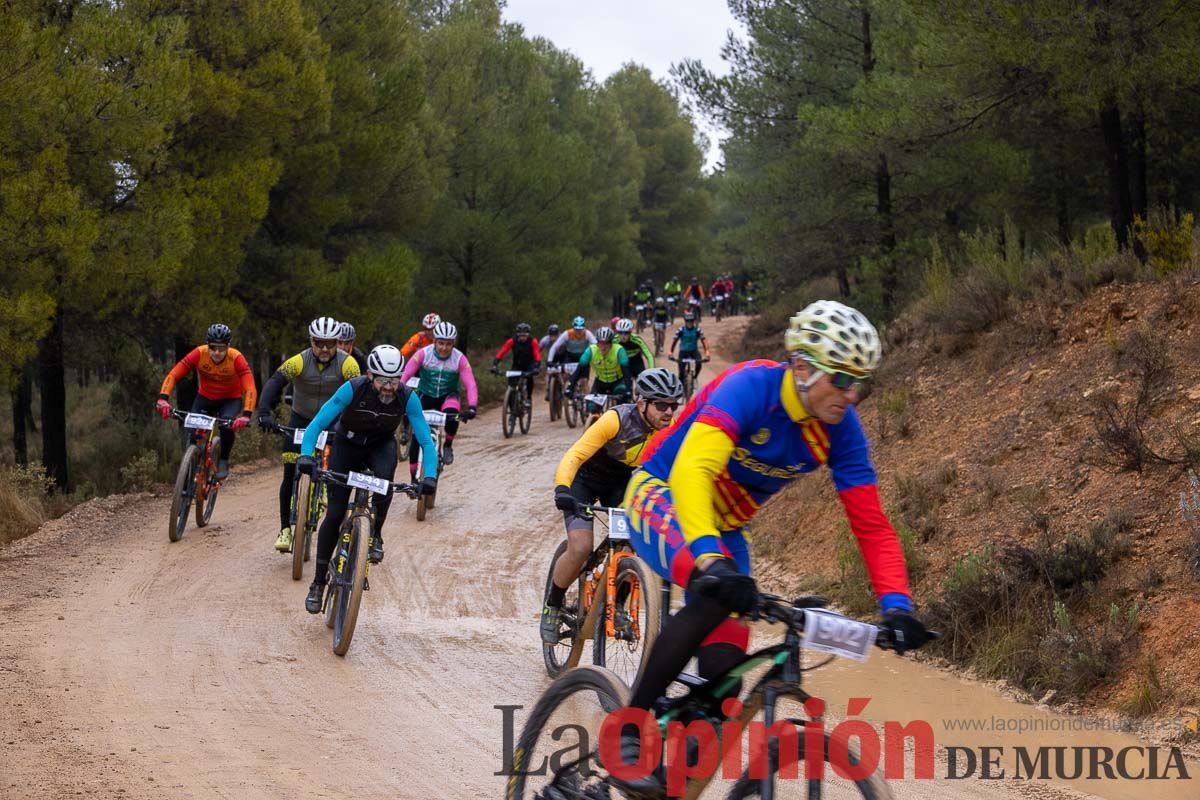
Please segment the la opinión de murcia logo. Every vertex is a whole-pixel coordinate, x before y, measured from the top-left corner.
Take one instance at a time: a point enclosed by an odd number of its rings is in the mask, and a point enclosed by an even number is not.
[[[734,697],[722,703],[723,720],[700,719],[669,721],[662,727],[648,711],[624,707],[606,715],[594,744],[586,727],[567,723],[552,730],[550,739],[562,745],[526,764],[529,754],[515,751],[515,713],[521,705],[496,705],[502,716],[504,764],[496,776],[545,776],[596,751],[602,766],[613,776],[628,780],[641,778],[664,766],[669,796],[681,796],[689,780],[715,777],[733,781],[748,773],[750,780],[767,778],[770,748],[774,743],[778,752],[777,779],[822,780],[828,768],[838,777],[850,781],[864,780],[881,768],[885,780],[917,779],[1044,780],[1191,780],[1187,766],[1179,747],[1133,746],[1118,748],[1100,746],[980,747],[946,746],[945,773],[936,773],[934,727],[928,721],[883,722],[882,733],[866,719],[846,719],[829,728],[824,720],[825,702],[813,697],[803,704],[809,720],[780,720],[769,726],[760,720],[740,721],[744,705]],[[620,753],[620,733],[627,726],[637,727],[642,737],[641,760],[634,765],[622,761]],[[870,698],[851,698],[847,704],[847,718],[863,714]],[[801,759],[801,753],[825,753],[828,759]],[[912,772],[906,770],[906,747],[911,742]]]

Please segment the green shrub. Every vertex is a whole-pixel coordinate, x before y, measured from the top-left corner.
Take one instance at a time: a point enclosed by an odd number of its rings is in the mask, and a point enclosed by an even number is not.
[[[47,500],[48,494],[53,485],[44,468],[39,465],[26,467],[18,466],[0,466],[0,543],[29,534],[52,516]]]

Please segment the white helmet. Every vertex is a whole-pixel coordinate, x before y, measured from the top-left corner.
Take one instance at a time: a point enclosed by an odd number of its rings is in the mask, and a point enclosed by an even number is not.
[[[445,321],[440,321],[433,329],[432,335],[435,340],[455,340],[457,337],[457,329],[452,323]]]
[[[337,340],[340,332],[340,323],[331,317],[323,316],[315,319],[310,323],[308,331],[311,337],[316,339]]]
[[[615,328],[616,334],[621,334],[632,333],[634,325],[631,319],[624,318],[617,321]]]
[[[431,330],[441,322],[441,319],[439,315],[431,312],[423,317],[422,324],[427,330]]]
[[[598,342],[612,342],[614,338],[614,333],[612,328],[605,326],[598,329],[595,335]]]
[[[387,377],[397,377],[401,375],[404,365],[404,357],[396,347],[386,344],[381,344],[372,349],[367,359],[367,367],[369,372],[375,375]]]
[[[862,378],[869,377],[880,361],[881,345],[877,331],[864,315],[854,309],[836,301],[821,300],[814,302],[792,317],[785,335],[785,346],[790,353],[801,356],[821,367],[850,374]]]

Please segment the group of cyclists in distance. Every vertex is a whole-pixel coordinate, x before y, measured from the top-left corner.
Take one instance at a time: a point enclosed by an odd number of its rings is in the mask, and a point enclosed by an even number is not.
[[[718,676],[745,655],[750,631],[736,614],[750,610],[758,598],[744,528],[768,499],[803,474],[827,465],[878,597],[883,623],[903,650],[922,646],[928,633],[913,611],[903,551],[880,502],[874,468],[855,406],[866,393],[882,352],[877,331],[861,313],[836,301],[816,301],[792,317],[784,338],[787,361],[755,360],[732,365],[699,390],[696,380],[711,351],[699,323],[706,301],[714,317],[752,299],[753,285],[719,277],[706,288],[694,276],[686,287],[673,277],[658,292],[646,281],[632,294],[630,313],[591,330],[582,315],[539,336],[523,321],[493,355],[493,373],[508,358],[531,403],[534,376],[552,366],[576,365],[562,373],[569,399],[590,379],[589,397],[606,394],[613,401],[592,409],[592,422],[561,458],[554,475],[553,502],[562,515],[568,548],[555,565],[540,614],[539,637],[549,646],[575,634],[564,621],[562,602],[595,545],[590,505],[625,508],[635,552],[664,579],[688,590],[686,605],[668,620],[647,655],[631,703],[649,710],[694,654],[701,677]],[[436,492],[439,461],[425,411],[445,413],[442,465],[452,464],[455,435],[477,413],[478,389],[468,357],[456,347],[456,326],[431,312],[402,347],[381,343],[366,354],[356,347],[354,326],[323,315],[308,324],[308,346],[282,362],[258,393],[246,357],[231,346],[232,330],[221,322],[209,326],[205,342],[182,358],[164,378],[156,408],[165,419],[171,416],[170,393],[177,382],[194,369],[200,385],[191,410],[229,421],[220,431],[217,479],[226,478],[235,434],[253,420],[265,430],[275,427],[275,409],[290,385],[289,428],[305,429],[300,443],[285,442],[279,495],[280,529],[274,548],[287,553],[293,545],[289,514],[296,471],[310,476],[318,464],[318,438],[329,430],[328,470],[363,470],[392,481],[401,448],[407,446],[410,479],[420,494]],[[332,552],[351,489],[331,483],[317,541],[316,572],[304,604],[309,614],[320,612]],[[384,559],[383,532],[391,494],[373,494],[374,528],[369,545],[370,563]],[[636,764],[642,742],[632,729],[621,737],[622,759]],[[651,797],[662,794],[654,773],[622,787]],[[674,370],[660,364],[666,330],[683,316],[666,350]],[[652,344],[639,334],[648,325],[658,334]]]

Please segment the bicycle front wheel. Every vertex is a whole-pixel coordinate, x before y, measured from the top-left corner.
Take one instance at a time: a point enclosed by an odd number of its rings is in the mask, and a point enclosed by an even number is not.
[[[586,616],[587,611],[583,604],[582,579],[576,579],[568,589],[564,598],[562,608],[562,628],[566,636],[553,645],[542,642],[544,664],[549,677],[557,677],[569,664],[577,663],[583,646],[583,640],[578,637],[579,627]],[[553,577],[557,563],[567,550],[567,541],[560,542],[551,560],[546,579],[543,596],[544,600],[548,596],[553,584]]]
[[[346,563],[342,567],[340,588],[333,629],[333,651],[339,656],[344,656],[350,646],[360,608],[367,571],[367,561],[368,541],[371,536],[371,523],[369,515],[363,513],[354,515],[352,520],[351,533]]]
[[[200,456],[200,447],[192,443],[186,449],[181,459],[174,488],[168,530],[169,541],[177,542],[181,539],[186,526],[195,489],[195,477],[197,462]]]
[[[502,430],[504,438],[511,438],[516,424],[516,416],[514,408],[516,397],[514,390],[510,387],[506,392],[504,397],[503,410],[501,421],[502,425]]]
[[[629,691],[619,678],[606,669],[590,666],[583,666],[564,673],[551,684],[534,706],[521,733],[510,767],[511,771],[506,787],[506,800],[530,800],[534,798],[569,797],[574,798],[611,796],[603,768],[596,755],[600,729],[605,717],[604,706],[616,707],[628,705]],[[580,733],[578,753],[578,758],[563,759],[553,755],[563,751],[562,731],[568,727]],[[553,766],[541,765],[548,758]],[[597,705],[596,696],[603,702]]]
[[[791,723],[798,728],[798,778],[784,778],[772,771],[764,779],[751,779],[747,769],[728,795],[729,800],[763,797],[764,785],[769,782],[772,789],[772,797],[782,800],[794,800],[820,798],[835,800],[842,798],[864,798],[868,800],[893,800],[894,796],[878,769],[861,780],[849,780],[838,775],[830,758],[831,735],[825,732],[823,753],[812,755],[822,760],[822,778],[809,780],[804,777],[806,773],[805,759],[810,755],[805,752],[804,721],[792,718]],[[846,742],[846,759],[851,767],[858,767],[860,760],[858,748]],[[777,739],[770,747],[778,748]]]
[[[661,581],[640,558],[631,555],[618,559],[615,586],[615,605],[609,605],[603,595],[597,598],[597,602],[602,604],[597,613],[593,642],[593,664],[611,669],[627,686],[633,686],[641,674],[643,664],[659,632],[660,621]]]
[[[292,552],[293,557],[292,566],[292,580],[300,580],[303,575],[303,566],[309,530],[308,523],[310,503],[314,501],[311,477],[303,473],[298,473],[298,479],[294,485],[295,489],[295,518],[293,523]]]
[[[568,427],[572,429],[576,427],[577,419],[577,408],[574,399],[564,398],[564,408],[565,416]]]
[[[521,433],[528,434],[531,425],[532,415],[532,402],[522,395],[517,402],[521,405],[518,410],[520,414],[519,421]]]

